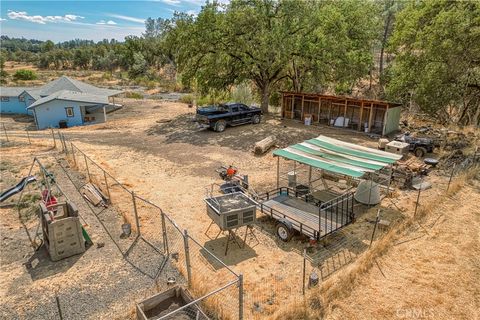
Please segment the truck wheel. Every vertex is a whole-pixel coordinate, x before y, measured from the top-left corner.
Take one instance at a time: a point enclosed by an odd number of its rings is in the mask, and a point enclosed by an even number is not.
[[[280,222],[276,226],[276,233],[279,239],[280,239],[285,242],[289,242],[293,235],[293,234],[292,230],[285,224]]]
[[[414,152],[415,156],[420,158],[424,156],[427,152],[427,150],[423,147],[417,147]]]
[[[260,123],[260,119],[261,120],[259,115],[254,115],[252,118],[252,122],[253,124],[257,124]]]
[[[215,131],[218,132],[223,132],[225,130],[226,126],[226,122],[224,120],[220,120],[216,122],[215,127]]]

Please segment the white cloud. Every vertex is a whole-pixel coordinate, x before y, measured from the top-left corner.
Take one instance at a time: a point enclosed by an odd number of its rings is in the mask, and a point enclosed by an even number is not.
[[[0,21],[6,21],[8,19],[0,18]]]
[[[179,0],[160,0],[164,3],[169,5],[173,5],[176,6],[180,4],[182,2]]]
[[[139,23],[143,24],[145,23],[145,19],[138,18],[129,16],[114,14],[110,14],[109,16],[113,18],[115,18],[127,21]]]
[[[40,24],[52,23],[61,22],[71,22],[75,21],[79,19],[84,19],[84,17],[77,15],[69,14],[62,16],[52,16],[30,15],[25,11],[15,11],[9,10],[7,15],[10,19],[15,20],[22,20]]]
[[[185,12],[189,15],[197,16],[198,14],[196,10],[189,10]]]
[[[95,24],[100,25],[116,25],[118,24],[114,21],[110,20],[106,21],[105,20],[101,20]]]

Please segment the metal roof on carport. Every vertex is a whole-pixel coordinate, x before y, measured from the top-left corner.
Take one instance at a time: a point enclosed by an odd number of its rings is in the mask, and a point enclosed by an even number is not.
[[[401,159],[401,155],[394,154],[362,146],[323,136],[322,136],[296,144],[283,149],[275,150],[274,155],[299,162],[309,166],[339,174],[359,178],[368,172],[374,172],[390,165]]]

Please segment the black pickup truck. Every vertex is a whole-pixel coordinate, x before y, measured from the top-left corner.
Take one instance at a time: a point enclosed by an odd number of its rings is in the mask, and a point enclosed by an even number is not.
[[[262,112],[260,108],[254,107],[250,107],[241,103],[228,103],[215,106],[213,106],[198,108],[196,114],[196,120],[201,128],[210,128],[218,132],[223,132],[227,126],[234,126],[249,123],[257,124],[260,123]]]

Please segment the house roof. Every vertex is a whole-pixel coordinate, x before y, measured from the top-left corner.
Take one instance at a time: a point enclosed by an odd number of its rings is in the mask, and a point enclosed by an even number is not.
[[[95,95],[102,96],[111,96],[116,95],[123,92],[120,90],[115,90],[100,88],[94,86],[65,76],[63,76],[46,84],[38,89],[40,89],[39,94],[41,96],[47,96],[62,90],[66,90],[74,92],[78,92]]]
[[[274,155],[299,162],[317,168],[335,173],[358,178],[362,177],[367,172],[375,172],[401,159],[401,155],[394,154],[371,148],[365,147],[320,135],[319,137],[302,142],[273,152]]]
[[[34,88],[30,89],[27,89],[22,92],[22,93],[25,92],[30,95],[33,99],[38,100],[41,98],[40,91],[41,93],[41,88]]]
[[[100,104],[105,105],[109,103],[108,96],[102,95],[97,95],[86,93],[72,91],[66,90],[62,90],[57,92],[56,92],[40,99],[36,101],[27,108],[28,109],[34,108],[54,100],[63,100],[81,102],[89,103],[94,104]]]
[[[30,87],[0,87],[0,95],[6,97],[13,97],[18,96],[23,92],[27,90],[34,89]]]

